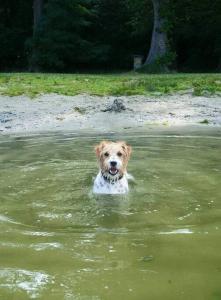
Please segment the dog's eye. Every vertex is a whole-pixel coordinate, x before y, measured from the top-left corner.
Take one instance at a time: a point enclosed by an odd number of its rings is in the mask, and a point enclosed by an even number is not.
[[[107,153],[106,151],[104,154],[105,157],[108,157],[109,155],[108,151]]]
[[[119,152],[116,154],[120,157],[123,155],[121,154],[123,153]]]

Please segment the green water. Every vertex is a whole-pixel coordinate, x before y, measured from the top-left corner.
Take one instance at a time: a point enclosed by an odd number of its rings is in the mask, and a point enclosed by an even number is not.
[[[92,146],[104,137],[63,135],[23,137],[1,137],[0,143],[0,299],[7,300],[43,299],[48,300],[93,299],[151,299],[189,299],[200,300],[221,299],[221,138],[217,135],[169,136],[165,134],[155,135],[132,135],[125,137],[113,135],[112,139],[126,139],[133,147],[133,154],[129,166],[129,172],[135,176],[135,183],[130,184],[131,190],[128,196],[94,196],[91,191],[92,187],[92,177],[96,175],[97,168]]]

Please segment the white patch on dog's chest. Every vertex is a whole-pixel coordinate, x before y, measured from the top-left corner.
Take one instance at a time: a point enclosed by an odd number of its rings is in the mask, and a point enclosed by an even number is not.
[[[128,192],[128,184],[127,180],[125,176],[121,179],[117,181],[112,183],[104,179],[100,172],[96,178],[94,182],[93,192],[99,194],[124,194]]]

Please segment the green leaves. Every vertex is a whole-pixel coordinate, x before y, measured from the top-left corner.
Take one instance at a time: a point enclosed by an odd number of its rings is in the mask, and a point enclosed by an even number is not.
[[[0,5],[0,71],[10,70],[28,70],[30,65],[37,66],[37,70],[56,72],[74,72],[80,70],[131,70],[133,66],[133,55],[138,54],[146,57],[150,46],[153,24],[153,6],[151,0],[44,0],[43,18],[33,38],[33,18],[32,1],[12,0],[1,0]],[[221,37],[220,33],[221,23],[221,1],[200,0],[164,0],[162,6],[161,13],[165,20],[163,28],[168,36],[169,52],[167,56],[159,58],[157,65],[152,67],[153,73],[162,62],[173,62],[172,67],[178,71],[191,72],[195,71],[202,72],[221,71]]]
[[[73,70],[77,65],[83,61],[86,63],[88,51],[90,49],[91,45],[89,41],[87,29],[90,24],[89,15],[90,17],[90,7],[86,7],[91,3],[89,1],[75,0],[49,0],[45,8],[45,11],[41,26],[40,26],[33,39],[33,50],[36,56],[32,57],[32,64],[38,65],[39,69],[51,71],[55,70],[60,71],[64,71]]]

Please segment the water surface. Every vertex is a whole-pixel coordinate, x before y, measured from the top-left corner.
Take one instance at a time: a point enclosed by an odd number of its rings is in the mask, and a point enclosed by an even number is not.
[[[125,139],[133,146],[133,153],[129,166],[129,172],[135,176],[135,183],[130,184],[131,192],[126,196],[96,196],[92,194],[92,178],[97,174],[97,166],[92,146],[105,137],[99,136],[60,135],[21,137],[1,137],[0,143],[0,299],[8,300],[43,299],[47,300],[92,299],[193,299],[198,300],[221,299],[221,138],[216,135],[169,135],[165,134],[147,135],[110,136],[114,140]]]

